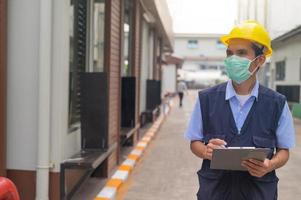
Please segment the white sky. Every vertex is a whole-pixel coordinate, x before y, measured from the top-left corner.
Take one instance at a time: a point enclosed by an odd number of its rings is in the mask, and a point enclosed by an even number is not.
[[[170,13],[173,19],[173,29],[175,33],[228,33],[232,28],[235,23],[237,16],[237,0],[167,0],[168,6],[170,10]]]

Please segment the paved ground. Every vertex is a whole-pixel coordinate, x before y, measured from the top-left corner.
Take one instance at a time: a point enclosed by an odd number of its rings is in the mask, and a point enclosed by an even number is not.
[[[137,166],[127,182],[122,188],[117,200],[151,200],[155,199],[164,200],[194,200],[198,187],[196,172],[201,165],[201,160],[192,155],[189,149],[189,142],[183,139],[183,134],[186,128],[190,115],[193,106],[195,101],[196,93],[191,91],[189,97],[186,96],[183,109],[175,106],[170,115],[164,123],[157,135],[146,151],[144,156]],[[291,158],[288,164],[277,172],[280,179],[279,190],[279,200],[284,200],[299,199],[301,196],[301,190],[299,189],[301,182],[301,170],[299,170],[301,165],[301,121],[295,120],[297,147],[291,151]]]
[[[183,135],[187,125],[194,102],[194,95],[186,96],[183,108],[179,109],[176,105],[171,113],[167,118],[157,135],[146,151],[144,156],[135,169],[126,186],[122,188],[122,192],[118,199],[133,200],[152,200],[156,199],[165,200],[187,200],[194,199],[198,188],[198,184],[197,180],[196,171],[201,165],[201,160],[192,155],[189,148],[189,142],[184,140]]]
[[[296,142],[296,147],[292,150],[291,151],[290,155],[290,159],[286,165],[282,168],[277,171],[278,176],[280,180],[279,185],[279,200],[301,199],[301,191],[300,187],[301,183],[301,169],[300,171],[301,163],[301,121],[299,120],[295,120]]]

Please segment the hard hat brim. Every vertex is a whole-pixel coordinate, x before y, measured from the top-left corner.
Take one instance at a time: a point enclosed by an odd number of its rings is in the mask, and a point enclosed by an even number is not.
[[[264,51],[264,55],[267,57],[270,57],[272,54],[272,50],[271,48],[266,46],[266,45],[260,43],[260,42],[252,40],[251,38],[246,37],[232,36],[227,35],[223,36],[220,38],[221,42],[227,46],[229,45],[229,41],[232,39],[243,39],[248,40],[254,42],[256,42],[266,47],[267,49],[265,53]]]

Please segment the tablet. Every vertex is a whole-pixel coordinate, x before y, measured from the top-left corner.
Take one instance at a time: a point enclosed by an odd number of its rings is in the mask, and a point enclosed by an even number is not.
[[[210,168],[213,169],[228,170],[232,170],[247,171],[247,169],[241,166],[241,162],[244,160],[251,159],[256,159],[262,161],[267,157],[271,149],[267,148],[243,147],[227,147],[229,148],[219,149],[215,149],[213,150],[212,159],[210,164]]]

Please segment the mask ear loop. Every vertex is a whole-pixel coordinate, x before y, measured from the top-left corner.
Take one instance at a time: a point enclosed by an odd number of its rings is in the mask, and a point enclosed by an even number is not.
[[[253,76],[255,72],[258,72],[260,67],[261,66],[256,66],[256,68],[251,72],[251,76]],[[250,62],[250,66],[251,64],[251,63],[255,61],[257,58],[261,56],[262,55],[260,55],[256,57]]]

